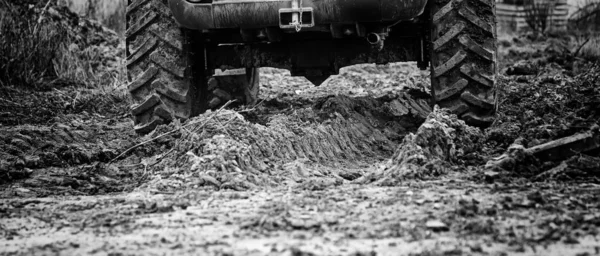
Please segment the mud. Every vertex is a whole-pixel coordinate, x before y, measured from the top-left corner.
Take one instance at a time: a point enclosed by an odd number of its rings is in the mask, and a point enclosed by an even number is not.
[[[499,119],[491,128],[484,131],[468,126],[446,111],[429,107],[427,72],[418,71],[415,64],[363,65],[346,68],[317,87],[282,70],[264,69],[261,76],[261,100],[254,106],[209,112],[184,122],[172,122],[143,137],[133,133],[125,103],[119,103],[112,112],[93,107],[71,112],[59,107],[43,121],[24,119],[0,127],[0,252],[8,254],[172,254],[239,255],[591,255],[599,253],[600,209],[598,177],[599,152],[588,152],[569,159],[553,159],[544,162],[534,158],[524,158],[513,170],[501,172],[486,170],[485,163],[505,152],[511,144],[533,145],[585,130],[598,122],[598,65],[581,61],[581,70],[567,65],[562,53],[544,53],[547,64],[536,63],[536,75],[506,75],[506,70],[532,50],[520,45],[510,44],[502,50],[501,98]],[[12,100],[16,103],[27,94],[21,93]],[[545,48],[534,41],[532,48]]]
[[[437,105],[433,112],[430,113],[427,119],[419,128],[416,133],[407,135],[397,148],[393,156],[386,163],[375,170],[365,175],[362,180],[363,183],[373,182],[378,185],[393,186],[399,185],[410,179],[417,179],[445,174],[450,170],[452,164],[457,162],[457,156],[479,151],[479,141],[482,136],[481,130],[468,126],[454,115],[450,114],[446,109],[440,109]]]
[[[305,105],[293,107],[293,103],[282,100],[271,100],[256,108],[248,114],[256,123],[249,122],[244,116],[232,111],[224,110],[205,114],[197,118],[192,119],[184,126],[176,124],[159,129],[155,134],[164,134],[174,131],[170,136],[176,138],[168,157],[163,156],[152,171],[159,176],[160,185],[155,184],[163,190],[174,177],[179,181],[169,185],[172,187],[212,185],[220,189],[244,190],[253,188],[274,186],[291,180],[297,182],[304,178],[332,178],[333,183],[340,184],[349,179],[354,179],[356,175],[344,168],[355,169],[368,166],[370,162],[383,160],[393,153],[395,144],[407,133],[415,130],[430,110],[426,100],[417,98],[406,92],[395,97],[376,98],[366,97],[331,96],[306,99]],[[276,114],[267,109],[272,105],[280,106]],[[164,172],[164,168],[178,168],[176,172]]]
[[[506,48],[501,48],[501,52],[506,53],[503,57],[504,75],[500,78],[506,81],[500,92],[504,95],[500,105],[500,115],[495,126],[486,132],[487,141],[491,147],[507,148],[514,143],[526,148],[586,131],[599,124],[600,116],[599,112],[600,88],[598,77],[600,69],[597,62],[573,57],[573,52],[567,46],[568,40],[561,38],[550,38],[546,40],[521,38]],[[587,172],[562,162],[568,159],[551,159],[543,161],[527,156],[521,155],[522,161],[518,161],[511,172],[503,173],[503,177],[526,177],[533,180],[543,177],[542,173],[562,165],[562,175],[554,174],[554,178],[560,176],[569,180],[574,178],[586,181],[596,181],[598,176],[593,172]],[[513,74],[514,70],[524,66],[535,69],[534,74]],[[588,152],[590,156],[597,157],[599,152]],[[508,65],[512,61],[517,63]]]
[[[128,147],[133,145],[139,138],[131,131],[131,126],[128,120],[116,120],[107,116],[78,114],[77,116],[67,115],[50,125],[24,125],[0,127],[0,175],[4,188],[1,194],[4,198],[18,196],[28,197],[35,196],[65,195],[82,194],[86,195],[126,190],[123,185],[131,182],[134,174],[130,172],[131,168],[120,168],[115,165],[108,166],[107,163]]]
[[[129,254],[164,253],[183,254],[194,253],[210,255],[232,254],[237,255],[305,255],[439,255],[454,254],[529,255],[533,254],[558,255],[592,252],[598,250],[597,227],[600,216],[591,209],[598,207],[597,186],[583,185],[577,188],[553,185],[547,185],[535,188],[525,188],[513,185],[485,185],[452,178],[452,184],[445,181],[419,182],[411,185],[385,188],[373,187],[345,186],[318,191],[294,192],[286,188],[259,190],[251,192],[209,191],[191,191],[174,195],[152,195],[145,193],[137,193],[95,197],[71,197],[59,201],[50,199],[22,200],[7,199],[2,203],[3,213],[3,231],[7,239],[3,243],[3,251],[21,254],[61,252],[68,254],[122,253]],[[569,209],[566,214],[561,206]]]

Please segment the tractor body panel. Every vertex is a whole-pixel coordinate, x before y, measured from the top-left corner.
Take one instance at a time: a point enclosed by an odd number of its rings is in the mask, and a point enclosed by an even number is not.
[[[292,0],[214,0],[209,3],[193,3],[186,0],[169,0],[169,5],[175,19],[183,27],[198,30],[230,28],[258,28],[280,26],[283,20],[285,26],[286,14],[301,11],[305,15],[310,15],[302,20],[310,22],[316,25],[333,24],[378,23],[392,23],[405,20],[410,20],[422,14],[426,4],[427,0]]]

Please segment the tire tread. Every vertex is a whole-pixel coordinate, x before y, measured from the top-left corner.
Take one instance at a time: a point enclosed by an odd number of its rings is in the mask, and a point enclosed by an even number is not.
[[[439,0],[431,4],[431,37],[432,87],[436,104],[449,109],[471,125],[485,127],[490,126],[495,117],[497,99],[495,78],[496,66],[496,50],[495,5],[495,1],[481,0]]]

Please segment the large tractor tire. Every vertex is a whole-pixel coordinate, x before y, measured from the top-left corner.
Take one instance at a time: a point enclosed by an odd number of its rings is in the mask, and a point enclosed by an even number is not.
[[[203,112],[209,108],[218,108],[229,100],[237,100],[241,103],[254,103],[258,96],[258,68],[249,69],[243,74],[227,74],[211,78],[207,77],[208,72],[204,69],[204,44],[199,38],[199,32],[182,29],[177,25],[170,12],[165,0],[128,0],[126,41],[127,45],[127,59],[128,89],[135,103],[131,108],[135,131],[142,134],[147,133],[155,129],[157,125],[169,122],[175,118],[186,119]]]
[[[495,0],[431,0],[431,56],[432,70],[431,75],[433,96],[436,104],[449,109],[463,119],[467,124],[484,128],[489,126],[494,122],[497,105],[497,94],[495,77],[497,56],[495,10]]]

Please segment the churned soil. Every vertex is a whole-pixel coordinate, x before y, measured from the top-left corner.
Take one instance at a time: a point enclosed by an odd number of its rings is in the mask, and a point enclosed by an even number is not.
[[[351,66],[316,88],[303,78],[289,77],[289,72],[268,68],[261,69],[261,99],[256,106],[212,111],[183,122],[176,121],[142,137],[134,133],[125,102],[115,104],[112,111],[91,107],[70,111],[57,107],[41,121],[28,111],[20,122],[4,122],[0,128],[0,253],[14,255],[31,254],[110,254],[283,255],[595,255],[600,253],[600,195],[598,150],[577,154],[569,159],[538,159],[530,155],[515,159],[510,169],[490,165],[513,144],[529,147],[591,129],[599,124],[600,68],[597,63],[577,59],[575,68],[565,52],[556,52],[551,43],[520,38],[503,44],[501,54],[499,120],[486,130],[470,127],[445,110],[430,107],[428,71],[419,71],[415,63]],[[73,86],[55,91],[56,97]],[[49,102],[53,93],[46,93]]]

